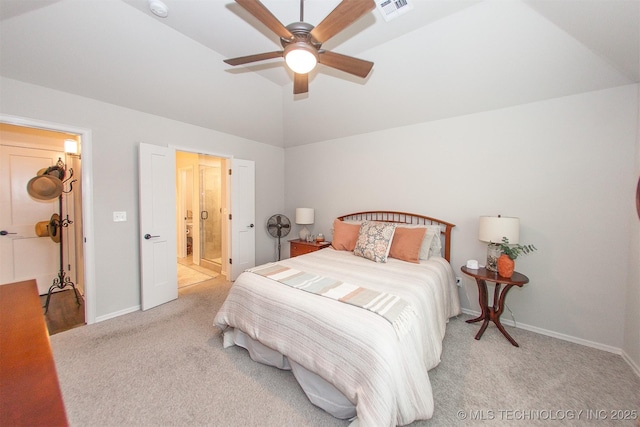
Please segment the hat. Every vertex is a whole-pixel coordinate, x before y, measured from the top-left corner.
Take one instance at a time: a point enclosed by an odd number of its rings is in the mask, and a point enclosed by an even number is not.
[[[60,222],[60,218],[58,214],[53,214],[49,221],[41,221],[36,223],[35,228],[35,232],[37,236],[42,237],[50,237],[54,242],[59,243],[61,239],[61,227],[59,227]]]
[[[27,183],[27,190],[30,196],[38,200],[51,200],[60,196],[63,191],[63,183],[59,178],[46,174],[35,176]]]
[[[48,237],[50,236],[49,231],[49,227],[50,221],[41,221],[36,223],[35,228],[35,232],[38,237]]]
[[[62,227],[57,226],[60,224],[60,216],[55,212],[51,217],[48,226],[49,235],[52,240],[59,244],[61,239]]]

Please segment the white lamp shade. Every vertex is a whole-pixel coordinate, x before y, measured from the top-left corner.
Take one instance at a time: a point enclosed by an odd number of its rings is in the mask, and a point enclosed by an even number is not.
[[[497,216],[499,217],[481,216],[479,222],[479,241],[498,243],[502,243],[503,236],[509,240],[509,244],[519,244],[519,218]]]
[[[314,208],[296,208],[296,218],[295,220],[296,224],[314,224]]]

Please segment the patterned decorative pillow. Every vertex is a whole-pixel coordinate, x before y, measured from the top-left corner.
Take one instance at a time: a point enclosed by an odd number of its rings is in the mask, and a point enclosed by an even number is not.
[[[360,256],[372,260],[376,262],[385,263],[387,259],[394,233],[397,225],[386,223],[365,221],[361,226],[356,244],[354,250],[354,255]]]

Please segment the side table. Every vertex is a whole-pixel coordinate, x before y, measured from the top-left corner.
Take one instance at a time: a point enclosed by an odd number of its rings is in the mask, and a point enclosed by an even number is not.
[[[474,339],[479,340],[488,326],[489,321],[493,322],[501,332],[514,346],[519,347],[518,343],[509,335],[500,322],[500,317],[504,308],[504,304],[507,292],[514,286],[521,287],[530,280],[524,275],[515,271],[510,279],[500,276],[497,272],[489,271],[484,268],[474,269],[469,269],[465,266],[461,266],[461,271],[466,274],[475,278],[478,287],[479,297],[479,302],[482,312],[480,316],[466,321],[467,323],[484,322]],[[493,302],[493,306],[489,306],[488,299],[488,294],[486,281],[488,281],[496,283],[494,293]],[[500,293],[501,287],[504,283],[504,288]]]
[[[314,241],[312,242],[308,242],[298,239],[292,239],[294,240],[289,240],[290,244],[290,257],[294,257],[317,251],[325,248],[330,246],[331,242],[326,241],[318,242]]]

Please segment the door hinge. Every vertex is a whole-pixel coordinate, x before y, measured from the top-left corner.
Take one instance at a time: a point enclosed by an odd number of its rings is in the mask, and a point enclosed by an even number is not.
[[[232,220],[232,214],[229,214],[229,220]]]
[[[233,259],[229,258],[229,264],[232,264],[232,260]]]
[[[228,174],[231,175],[232,175],[232,169],[228,169]]]

